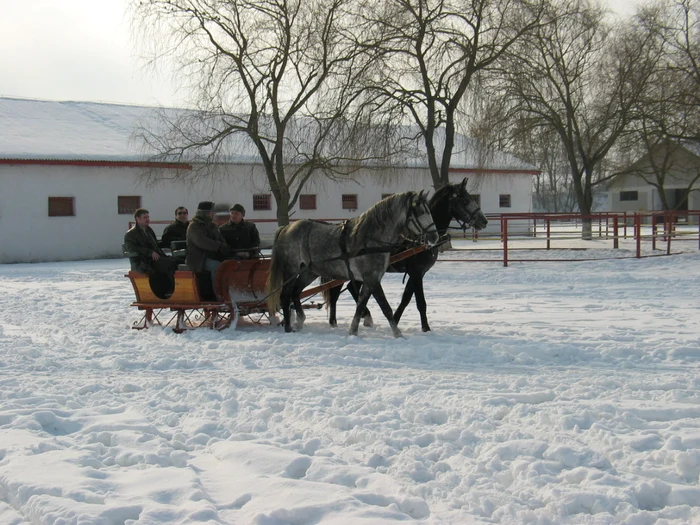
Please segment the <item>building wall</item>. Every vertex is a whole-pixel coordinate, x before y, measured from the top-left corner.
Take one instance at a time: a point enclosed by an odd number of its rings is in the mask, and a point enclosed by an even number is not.
[[[195,185],[169,182],[149,187],[141,181],[142,170],[138,168],[115,167],[19,165],[0,165],[0,187],[12,189],[0,192],[0,263],[76,260],[100,257],[121,257],[121,243],[132,216],[118,213],[116,200],[119,195],[141,195],[143,207],[149,209],[152,220],[171,221],[176,206],[185,205],[193,217],[198,201],[207,200],[231,204],[239,202],[247,209],[246,219],[270,221],[257,223],[262,237],[271,238],[277,226],[274,198],[271,211],[253,211],[252,197],[254,193],[268,193],[266,180],[259,166],[225,166],[214,181],[201,181]],[[336,182],[325,180],[309,184],[304,192],[316,194],[317,210],[295,210],[292,219],[313,218],[350,218],[358,215],[379,200],[383,194],[419,189],[431,189],[431,181],[426,169],[398,170],[385,175],[356,174],[356,181]],[[481,205],[485,213],[530,212],[532,176],[523,174],[513,175],[494,174],[481,176],[471,175],[468,190],[481,195]],[[73,197],[75,201],[75,217],[48,217],[48,197]],[[341,209],[342,193],[357,194],[359,208],[354,211]],[[512,207],[498,208],[500,193],[510,194]],[[457,173],[450,178],[458,183],[465,175]],[[154,225],[154,229],[159,236],[165,225]]]
[[[626,170],[627,174],[617,177],[610,186],[609,196],[610,208],[612,212],[635,211],[653,211],[662,209],[657,189],[644,180],[654,180],[654,170],[648,154],[635,162]],[[700,169],[700,160],[696,155],[684,148],[676,145],[671,149],[661,145],[654,151],[655,165],[664,169],[665,173],[664,187],[666,191],[687,188],[690,182],[695,180]],[[700,187],[689,194],[688,209],[700,209]],[[638,191],[638,201],[620,201],[620,193],[626,191]]]
[[[621,185],[616,185],[612,187],[609,193],[610,211],[615,212],[654,211],[661,209],[660,200],[657,189],[650,186],[642,179],[638,177],[627,177],[625,183]],[[688,210],[696,210],[700,209],[700,187],[690,193],[688,200]],[[620,201],[620,193],[626,191],[637,191],[639,198],[635,201]],[[664,186],[667,191],[675,189],[684,189],[686,186],[671,183]]]

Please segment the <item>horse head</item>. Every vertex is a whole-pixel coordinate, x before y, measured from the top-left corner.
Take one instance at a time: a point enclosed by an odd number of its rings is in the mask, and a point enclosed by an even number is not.
[[[407,217],[406,228],[415,236],[423,239],[428,246],[434,246],[439,240],[439,235],[433,220],[428,203],[427,195],[423,190],[419,193],[413,192],[410,201]]]
[[[476,230],[480,230],[486,227],[489,222],[481,210],[478,202],[470,195],[466,189],[468,179],[464,178],[461,184],[456,185],[449,199],[449,204],[452,215],[457,221],[463,223],[466,227],[470,227]]]

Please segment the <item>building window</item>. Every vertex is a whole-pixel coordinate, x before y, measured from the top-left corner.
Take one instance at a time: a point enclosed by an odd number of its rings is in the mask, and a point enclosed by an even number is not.
[[[620,201],[637,201],[638,199],[638,191],[621,191],[620,194]]]
[[[301,210],[316,210],[316,194],[301,194],[299,198],[299,206]]]
[[[481,205],[481,198],[480,194],[470,194],[471,197],[474,202],[480,207]]]
[[[395,194],[391,193],[383,193],[381,196],[381,198],[382,200],[387,198]]]
[[[342,194],[342,209],[349,210],[356,210],[358,206],[357,205],[358,200],[357,199],[357,194]]]
[[[253,210],[271,210],[271,194],[253,194]]]
[[[118,196],[118,201],[117,205],[118,209],[118,214],[126,214],[133,215],[135,211],[141,207],[141,196]]]
[[[48,217],[75,216],[75,211],[74,207],[75,201],[74,197],[48,197]]]
[[[509,194],[500,194],[499,197],[499,207],[504,208],[510,208],[511,206],[511,195]]]

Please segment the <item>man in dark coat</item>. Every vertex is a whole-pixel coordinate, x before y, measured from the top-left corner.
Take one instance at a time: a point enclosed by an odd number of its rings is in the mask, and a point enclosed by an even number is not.
[[[127,231],[124,237],[124,244],[127,252],[137,254],[129,258],[132,271],[149,274],[149,280],[154,293],[161,299],[166,299],[171,296],[174,289],[174,275],[178,265],[177,261],[166,255],[158,245],[155,233],[150,227],[150,215],[147,209],[139,208],[134,212],[135,225]]]
[[[234,255],[244,259],[258,256],[259,251],[260,241],[259,233],[255,224],[244,220],[245,210],[241,204],[236,204],[230,208],[230,221],[220,227],[220,231],[228,246],[232,248]]]
[[[186,264],[192,271],[200,272],[205,270],[211,272],[212,284],[214,281],[215,273],[222,260],[231,255],[231,250],[225,242],[213,220],[213,214],[214,202],[204,201],[199,203],[195,217],[191,220],[187,232],[187,249]]]
[[[171,243],[174,241],[185,241],[187,230],[189,223],[188,211],[186,207],[180,206],[175,211],[175,220],[165,228],[161,240],[161,246],[164,248],[171,248]]]

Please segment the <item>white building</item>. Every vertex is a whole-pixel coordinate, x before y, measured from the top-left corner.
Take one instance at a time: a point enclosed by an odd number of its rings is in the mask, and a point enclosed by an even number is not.
[[[101,257],[120,257],[123,237],[137,207],[148,208],[152,220],[170,222],[176,206],[185,205],[193,215],[198,202],[205,200],[242,204],[247,210],[246,219],[256,221],[262,236],[270,238],[277,227],[275,205],[261,165],[249,156],[236,159],[222,168],[216,179],[193,183],[175,182],[147,186],[142,174],[154,165],[133,138],[136,127],[151,114],[154,108],[79,102],[58,102],[0,98],[0,263],[74,260]],[[410,190],[430,189],[432,185],[427,167],[408,167],[396,166],[388,176],[368,171],[355,176],[356,180],[339,183],[323,180],[309,183],[291,218],[351,218],[364,211],[387,194]],[[479,196],[484,213],[521,213],[531,211],[531,177],[539,171],[534,167],[506,154],[499,154],[486,170],[473,164],[467,151],[458,151],[453,158],[450,179],[456,182],[468,176],[470,193]],[[189,169],[187,164],[155,164],[164,170]],[[154,228],[159,235],[165,224],[155,224]]]
[[[700,209],[700,145],[687,143],[669,141],[656,146],[650,154],[644,155],[627,168],[611,182],[609,192],[610,210],[617,212],[656,211],[663,209],[659,188],[663,188],[669,208],[682,212]]]

